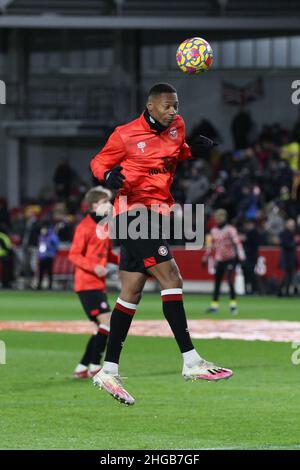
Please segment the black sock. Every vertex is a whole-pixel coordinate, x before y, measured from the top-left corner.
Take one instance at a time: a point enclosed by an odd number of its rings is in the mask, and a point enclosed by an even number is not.
[[[105,359],[106,362],[110,362],[118,364],[122,348],[126,338],[136,309],[136,305],[125,302],[122,299],[118,298],[114,309],[111,316],[110,327],[110,332],[107,347]]]
[[[91,336],[87,344],[85,352],[80,362],[83,365],[88,366],[92,361],[91,359],[92,357],[94,346],[96,336],[94,335],[92,336]]]
[[[94,336],[95,340],[94,340],[90,363],[97,365],[100,364],[101,359],[106,347],[107,342],[109,333],[109,330],[108,330],[100,325],[98,331],[98,333]]]
[[[163,313],[169,324],[175,337],[181,353],[187,352],[194,349],[190,336],[188,329],[186,317],[182,297],[182,289],[178,288],[172,289],[166,289],[161,291],[162,300],[163,304]]]

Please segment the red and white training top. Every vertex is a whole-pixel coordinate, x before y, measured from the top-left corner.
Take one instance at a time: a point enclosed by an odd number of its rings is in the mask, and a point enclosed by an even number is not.
[[[112,242],[110,238],[99,238],[97,234],[97,224],[88,213],[85,218],[80,222],[76,229],[69,254],[69,259],[75,266],[75,271],[74,288],[75,292],[79,292],[87,290],[97,290],[106,291],[106,285],[105,276],[99,278],[94,271],[95,265],[100,265],[104,267],[109,263],[119,264],[119,256],[112,251]]]
[[[103,149],[91,160],[91,169],[96,178],[102,181],[106,172],[117,165],[122,165],[122,173],[126,178],[122,187],[118,192],[114,205],[116,214],[126,211],[141,204],[149,208],[153,205],[158,206],[152,210],[168,213],[168,209],[174,202],[170,189],[172,184],[176,168],[179,162],[192,158],[190,148],[185,141],[185,124],[183,118],[177,114],[172,123],[167,129],[160,133],[151,128],[142,113],[140,117],[124,125],[117,127],[111,135]],[[122,196],[127,196],[127,204],[120,201]]]
[[[207,241],[206,256],[213,256],[215,261],[226,261],[237,257],[241,261],[245,260],[245,253],[240,239],[236,228],[229,224],[227,224],[222,227],[215,227],[210,231],[210,235],[207,237]]]

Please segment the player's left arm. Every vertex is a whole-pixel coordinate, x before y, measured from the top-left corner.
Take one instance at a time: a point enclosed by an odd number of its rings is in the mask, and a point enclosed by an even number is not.
[[[194,139],[191,145],[191,152],[193,157],[196,158],[200,158],[203,156],[203,152],[206,152],[210,150],[214,147],[218,145],[219,144],[215,142],[211,139],[205,136],[201,135],[200,135]]]
[[[212,140],[207,137],[200,135],[193,141],[192,145],[188,145],[185,139],[185,124],[183,119],[181,117],[181,124],[182,128],[181,131],[182,139],[182,143],[178,160],[182,161],[194,158],[202,158],[203,152],[211,149],[218,144]]]

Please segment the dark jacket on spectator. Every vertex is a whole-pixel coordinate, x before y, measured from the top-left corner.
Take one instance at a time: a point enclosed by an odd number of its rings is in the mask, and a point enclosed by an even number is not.
[[[296,245],[294,233],[287,229],[286,229],[281,232],[280,237],[281,254],[280,259],[280,263],[279,265],[282,270],[286,270],[295,269],[297,266],[297,260]]]

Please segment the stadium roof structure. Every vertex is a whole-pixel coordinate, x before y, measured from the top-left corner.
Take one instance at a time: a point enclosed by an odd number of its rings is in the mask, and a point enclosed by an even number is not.
[[[47,28],[108,29],[199,30],[203,31],[220,30],[235,31],[244,29],[256,31],[299,31],[300,25],[300,0],[262,0],[167,0],[36,0],[0,0],[0,28]]]
[[[122,0],[12,0],[0,0],[0,9],[9,15],[37,15],[45,13],[54,13],[64,15],[85,15],[100,16],[107,15],[138,16],[146,16],[189,17],[198,16],[202,17],[217,16],[242,17],[289,17],[300,16],[300,8],[298,0],[225,0]]]
[[[0,28],[20,28],[43,29],[58,29],[62,28],[67,29],[124,29],[155,30],[185,30],[216,31],[220,30],[233,32],[240,30],[269,32],[268,31],[294,32],[299,34],[300,26],[300,18],[228,18],[218,18],[214,17],[196,18],[131,17],[102,16],[96,17],[62,16],[55,14],[45,14],[37,16],[27,15],[18,15],[0,16]]]

